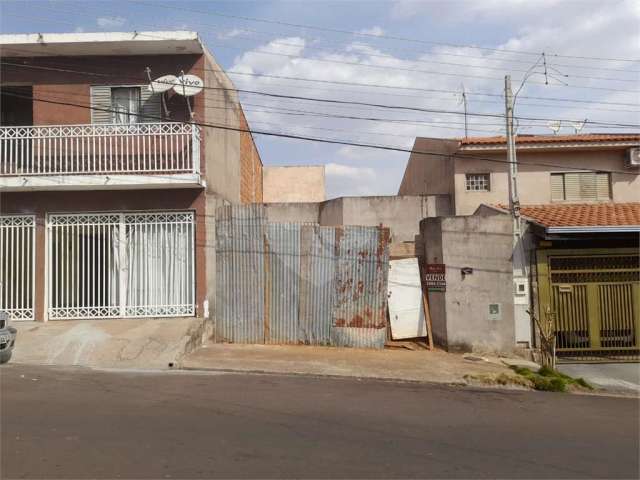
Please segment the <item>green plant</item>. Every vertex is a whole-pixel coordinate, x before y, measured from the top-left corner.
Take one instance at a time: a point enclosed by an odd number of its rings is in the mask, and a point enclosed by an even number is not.
[[[590,389],[594,388],[582,378],[575,379],[565,374],[546,366],[541,367],[537,372],[535,372],[526,367],[512,366],[512,370],[519,375],[531,381],[533,387],[537,390],[544,391],[565,392],[570,385],[577,385],[583,388]]]

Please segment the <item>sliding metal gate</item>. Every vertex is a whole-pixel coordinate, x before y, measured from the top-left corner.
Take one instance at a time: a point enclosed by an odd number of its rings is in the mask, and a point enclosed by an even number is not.
[[[48,319],[69,319],[174,316],[192,316],[195,312],[194,219],[193,212],[120,213],[101,214],[57,214],[49,216],[47,245],[48,265]]]
[[[607,251],[587,250],[539,251],[538,256],[540,307],[543,314],[548,306],[555,324],[557,356],[584,359],[613,357],[623,359],[637,358],[640,351],[640,257],[637,250],[612,249]]]
[[[13,320],[34,320],[35,264],[35,216],[15,216],[0,216],[0,311],[6,311]]]

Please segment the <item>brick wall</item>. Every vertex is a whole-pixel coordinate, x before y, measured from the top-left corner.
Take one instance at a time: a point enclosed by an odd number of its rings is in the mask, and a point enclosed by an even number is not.
[[[0,84],[24,84],[33,86],[33,97],[51,101],[81,105],[81,107],[33,101],[33,125],[76,124],[86,124],[91,122],[91,111],[87,108],[90,103],[90,85],[145,85],[149,82],[144,68],[149,67],[153,78],[168,74],[191,73],[201,76],[203,65],[202,55],[191,54],[187,55],[103,56],[6,58],[8,62],[24,65],[24,67],[4,66],[0,71]],[[184,98],[169,92],[167,96],[167,105],[171,113],[171,120],[180,121],[188,118],[187,109]],[[193,107],[198,118],[203,119],[204,103],[201,96],[195,96]]]
[[[241,166],[240,189],[240,197],[241,203],[259,203],[263,202],[262,162],[251,133],[241,133],[240,158]],[[250,128],[242,111],[240,113],[240,128],[244,130]]]

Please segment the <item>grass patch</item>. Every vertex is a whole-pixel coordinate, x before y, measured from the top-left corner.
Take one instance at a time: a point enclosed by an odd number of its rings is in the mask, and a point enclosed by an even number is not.
[[[512,366],[511,368],[518,374],[530,380],[535,390],[561,392],[565,392],[571,386],[592,390],[592,386],[582,378],[573,378],[556,370],[546,367],[542,367],[536,372],[524,367]]]
[[[499,374],[466,374],[463,378],[468,382],[491,386],[501,386],[525,388],[532,388],[532,382],[521,376],[508,373],[501,373]]]

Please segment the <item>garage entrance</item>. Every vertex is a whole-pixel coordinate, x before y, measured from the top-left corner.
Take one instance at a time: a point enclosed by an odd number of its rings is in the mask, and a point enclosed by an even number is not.
[[[640,256],[635,249],[593,249],[589,250],[537,250],[540,310],[542,316],[548,308],[554,320],[557,354],[559,358],[588,360],[601,359],[621,359],[638,360],[640,351]]]
[[[48,319],[74,319],[175,316],[193,316],[195,311],[194,238],[194,212],[115,212],[96,214],[52,214],[48,216],[47,235],[47,279]]]

